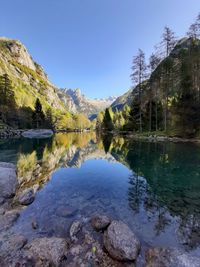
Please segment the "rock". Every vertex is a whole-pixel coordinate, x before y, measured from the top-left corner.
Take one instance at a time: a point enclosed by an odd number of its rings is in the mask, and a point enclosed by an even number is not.
[[[33,261],[37,262],[38,265],[35,266],[44,266],[42,262],[45,262],[46,266],[61,266],[62,262],[65,261],[67,255],[68,249],[68,245],[65,239],[53,237],[49,238],[43,237],[45,238],[38,238],[34,239],[31,243],[27,244],[24,248],[26,249],[30,259],[31,257]]]
[[[80,221],[77,220],[73,222],[71,226],[69,231],[71,240],[75,242],[76,240],[77,242],[77,237],[76,237],[79,232],[81,231],[82,225]]]
[[[6,210],[4,209],[6,208],[1,207],[0,210],[0,215],[4,215]]]
[[[106,229],[110,224],[111,223],[111,219],[109,217],[102,215],[96,215],[98,216],[94,216],[91,220],[91,224],[94,229],[98,231]]]
[[[17,179],[15,166],[13,164],[9,163],[0,162],[0,198],[2,199],[2,203],[4,199],[13,197],[15,194],[16,189],[17,185]]]
[[[15,252],[19,250],[24,247],[27,242],[27,240],[23,235],[15,234],[16,235],[12,235],[8,237],[7,236],[7,235],[3,237],[0,237],[0,257],[5,257],[11,253]]]
[[[25,189],[18,197],[18,202],[22,205],[27,205],[31,204],[34,200],[35,199],[34,192],[32,188],[27,188],[29,189]]]
[[[37,221],[33,221],[31,225],[33,226],[31,227],[35,230],[36,228],[37,230],[39,226],[38,225]]]
[[[75,215],[77,211],[77,209],[73,207],[69,207],[61,206],[56,210],[56,215],[62,217],[70,217]]]
[[[22,133],[22,136],[26,138],[49,138],[53,135],[53,131],[49,129],[32,129],[27,131],[26,131]]]
[[[136,259],[138,255],[140,248],[140,243],[136,236],[135,235],[130,229],[127,225],[120,221],[112,221],[108,228],[104,233],[104,245],[110,256],[117,260],[124,261],[132,261]]]
[[[200,262],[199,258],[195,257],[176,249],[170,248],[151,248],[146,251],[145,256],[146,261],[145,266],[146,267],[156,267],[160,266],[165,267],[200,267]]]
[[[34,184],[36,185],[32,185],[34,186],[32,187],[35,194],[40,188],[40,185],[38,184]]]
[[[70,253],[74,256],[81,254],[82,250],[83,252],[83,247],[81,245],[77,245],[75,246],[70,248]]]
[[[9,229],[11,226],[12,228],[12,226],[19,216],[19,212],[15,210],[11,210],[13,211],[9,211],[5,213],[6,214],[0,216],[0,231]]]
[[[7,168],[16,170],[16,168],[14,164],[5,162],[0,162],[0,167],[5,168]]]

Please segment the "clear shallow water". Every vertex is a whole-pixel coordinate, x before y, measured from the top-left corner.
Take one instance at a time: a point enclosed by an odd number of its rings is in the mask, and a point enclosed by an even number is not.
[[[67,237],[69,226],[75,219],[82,218],[86,221],[95,213],[102,213],[123,221],[128,224],[138,236],[144,246],[167,246],[176,247],[189,251],[193,254],[200,255],[200,145],[196,144],[155,143],[135,142],[119,137],[97,138],[94,133],[76,134],[59,134],[50,140],[32,140],[22,139],[0,142],[0,161],[8,161],[16,163],[18,167],[19,179],[22,188],[37,185],[41,188],[37,192],[35,201],[29,206],[23,210],[13,230],[24,234],[31,238],[38,236],[58,236]],[[35,220],[39,225],[39,231],[33,230],[31,224]]]

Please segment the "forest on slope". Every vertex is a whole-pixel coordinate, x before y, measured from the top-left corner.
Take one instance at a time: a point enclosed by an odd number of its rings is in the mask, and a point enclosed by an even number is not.
[[[118,130],[119,131],[132,131],[138,133],[149,133],[164,134],[181,137],[196,137],[200,135],[200,38],[200,13],[195,21],[190,27],[187,36],[177,41],[175,34],[170,28],[165,27],[161,43],[157,47],[156,52],[152,54],[147,65],[145,58],[145,54],[140,48],[138,54],[133,58],[133,62],[131,78],[133,83],[133,89],[117,100],[113,104],[110,108],[98,114],[97,123],[98,129],[108,131]]]

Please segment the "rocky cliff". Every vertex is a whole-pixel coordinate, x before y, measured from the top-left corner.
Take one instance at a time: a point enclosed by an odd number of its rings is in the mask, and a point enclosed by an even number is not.
[[[100,111],[111,105],[115,98],[101,99],[96,99],[92,100],[85,97],[79,89],[74,90],[70,89],[60,89],[50,82],[47,75],[39,64],[35,62],[25,47],[20,41],[9,39],[4,37],[0,37],[0,77],[6,73],[11,81],[16,107],[17,110],[23,110],[21,116],[26,117],[26,121],[30,121],[31,113],[34,109],[35,104],[37,97],[40,101],[45,114],[49,108],[56,117],[62,116],[66,113],[69,120],[69,112],[73,114],[82,113],[89,117],[94,116]],[[62,125],[66,124],[66,120],[63,124]]]
[[[104,99],[90,99],[86,97],[82,94],[80,89],[74,89],[76,90],[70,89],[59,89],[58,94],[63,103],[69,108],[71,112],[76,113],[82,113],[86,114],[89,118],[93,117],[99,112],[110,106],[116,99],[116,97],[111,97]]]
[[[33,109],[36,98],[39,98],[44,106],[44,110],[50,107],[57,109],[61,111],[65,111],[66,109],[61,101],[58,96],[56,91],[56,87],[50,82],[47,76],[41,66],[35,62],[28,52],[24,45],[20,42],[16,40],[12,40],[7,38],[0,38],[0,75],[7,73],[12,82],[14,90],[16,102],[19,107],[29,107]]]

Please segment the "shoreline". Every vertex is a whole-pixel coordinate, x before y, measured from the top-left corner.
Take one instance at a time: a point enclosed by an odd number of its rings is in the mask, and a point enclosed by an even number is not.
[[[111,134],[114,136],[119,135],[119,136],[123,136],[133,140],[139,141],[158,142],[164,142],[183,143],[200,143],[200,138],[192,138],[176,137],[161,135],[147,135],[135,134],[131,132],[126,132],[120,131],[118,132],[114,131],[112,132],[102,132],[100,133],[104,135]],[[23,134],[28,131],[37,131],[39,130],[44,131],[48,130],[49,132],[50,130],[51,129],[7,129],[3,131],[0,131],[0,140],[2,139],[17,138],[23,137]],[[53,131],[51,130],[53,132],[53,135],[59,133],[80,133],[93,131],[95,130],[82,129],[84,130],[75,129],[73,130],[59,130]]]

